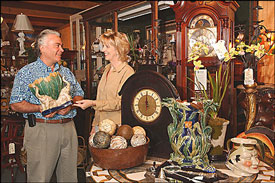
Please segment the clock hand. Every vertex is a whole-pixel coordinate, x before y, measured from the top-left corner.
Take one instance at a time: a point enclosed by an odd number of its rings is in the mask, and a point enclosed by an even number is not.
[[[146,95],[146,101],[145,99],[146,111],[148,106],[147,94]]]

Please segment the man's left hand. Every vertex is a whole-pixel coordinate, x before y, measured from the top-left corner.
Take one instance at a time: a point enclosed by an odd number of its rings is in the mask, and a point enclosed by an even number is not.
[[[70,106],[67,107],[59,110],[57,113],[61,115],[66,115],[72,108],[71,104]]]

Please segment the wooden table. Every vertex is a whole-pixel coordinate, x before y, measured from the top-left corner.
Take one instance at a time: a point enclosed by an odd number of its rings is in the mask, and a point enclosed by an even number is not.
[[[162,163],[166,161],[166,159],[153,157],[147,157],[147,161],[143,164],[139,166],[131,168],[120,170],[103,170],[100,168],[90,163],[86,169],[86,182],[107,182],[105,181],[114,182],[152,182],[152,178],[151,180],[150,177],[145,177],[146,169],[147,169],[153,166],[153,162],[155,161],[157,166],[161,165]],[[235,177],[229,176],[229,178],[228,179],[216,181],[217,182],[222,182],[226,183],[233,182],[247,182],[260,183],[263,181],[258,179],[263,177],[266,181],[264,182],[275,182],[274,175],[272,176],[263,175],[263,171],[261,170],[259,174],[256,174],[249,177]],[[212,163],[218,170],[224,173],[229,171],[229,169],[225,166],[225,162],[214,162],[216,163]],[[265,164],[265,172],[270,171],[275,171],[271,167]],[[262,165],[260,165],[261,169],[264,169]]]

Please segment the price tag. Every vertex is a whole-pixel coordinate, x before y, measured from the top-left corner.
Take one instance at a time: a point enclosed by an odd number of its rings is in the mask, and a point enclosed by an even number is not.
[[[10,143],[9,146],[9,154],[15,154],[15,143]]]
[[[196,71],[195,72],[195,90],[203,90],[203,86],[206,91],[207,89],[207,69],[200,69]]]

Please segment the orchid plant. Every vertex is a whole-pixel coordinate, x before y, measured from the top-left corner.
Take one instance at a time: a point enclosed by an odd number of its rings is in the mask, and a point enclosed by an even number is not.
[[[216,71],[215,77],[212,77],[209,71],[208,72],[208,76],[213,93],[212,94],[212,98],[213,102],[217,104],[217,106],[216,110],[210,110],[209,113],[210,117],[214,119],[217,117],[220,108],[226,92],[229,82],[229,73],[230,63],[231,59],[224,59],[220,65],[218,71]],[[209,49],[207,45],[201,42],[196,42],[191,49],[191,53],[188,62],[192,61],[194,65],[194,71],[196,71],[205,66],[201,64],[201,60],[197,60],[200,58],[201,53],[203,53],[207,55],[209,51]],[[203,95],[203,99],[201,100],[210,100],[210,95],[209,97],[204,87],[201,83],[198,83],[198,88],[202,91]],[[223,67],[222,68],[224,62],[226,65],[224,73],[223,71],[222,73]]]
[[[216,71],[215,77],[212,77],[208,71],[208,76],[213,93],[212,99],[214,103],[218,103],[217,111],[210,111],[209,115],[213,118],[216,118],[220,108],[229,84],[229,78],[230,64],[231,60],[239,56],[244,63],[246,68],[251,67],[255,69],[255,65],[266,55],[273,55],[275,50],[274,39],[274,34],[261,32],[256,39],[252,40],[250,44],[247,44],[238,37],[235,41],[237,43],[235,48],[229,45],[229,50],[224,53],[223,59],[221,59],[221,63],[219,67],[218,71]],[[209,49],[207,45],[201,42],[196,42],[191,49],[191,53],[188,59],[188,62],[193,62],[194,66],[194,72],[204,67],[199,59],[201,54],[203,53],[207,55],[209,51]],[[200,82],[198,88],[202,89],[204,99],[209,100],[209,97],[203,85]],[[223,65],[225,65],[223,72]]]
[[[249,67],[253,67],[251,68],[255,69],[257,62],[261,60],[265,55],[273,55],[274,53],[275,48],[274,41],[274,34],[265,34],[263,33],[249,45],[250,44],[247,45],[244,41],[240,40],[237,38],[235,42],[237,43],[236,46],[237,47],[229,48],[229,52],[225,53],[225,61],[227,61],[233,59],[237,56],[244,62],[246,68]]]

